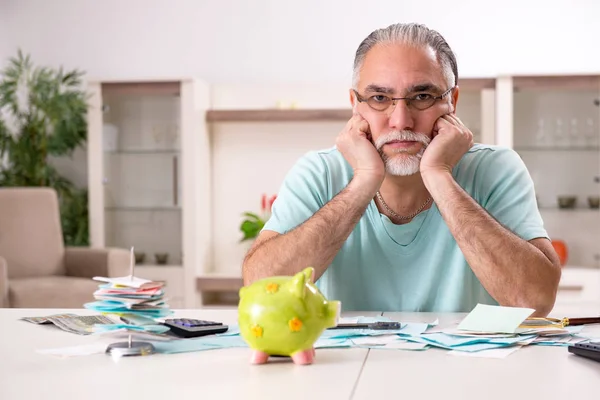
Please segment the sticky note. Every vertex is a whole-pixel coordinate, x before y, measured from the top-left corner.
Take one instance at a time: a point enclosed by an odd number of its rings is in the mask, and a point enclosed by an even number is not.
[[[478,304],[462,321],[457,328],[461,330],[482,332],[497,333],[515,333],[521,323],[535,311],[534,309],[526,308],[509,307]]]

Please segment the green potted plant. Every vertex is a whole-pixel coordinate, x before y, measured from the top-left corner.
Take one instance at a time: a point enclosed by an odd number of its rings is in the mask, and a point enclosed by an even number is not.
[[[71,156],[74,150],[85,143],[87,134],[87,94],[82,88],[82,72],[77,70],[67,71],[45,67],[34,67],[29,56],[25,56],[20,50],[16,57],[9,59],[8,65],[1,71],[0,92],[0,186],[42,186],[55,188],[60,201],[61,215],[65,244],[75,246],[84,246],[89,244],[88,230],[87,193],[86,189],[78,189],[67,179],[59,174],[49,162],[49,156]]]
[[[241,242],[255,239],[262,229],[270,216],[273,203],[276,199],[277,195],[274,195],[269,198],[266,194],[263,194],[261,200],[261,209],[260,214],[252,212],[244,212],[243,214],[244,218],[240,226],[240,229],[243,235]]]

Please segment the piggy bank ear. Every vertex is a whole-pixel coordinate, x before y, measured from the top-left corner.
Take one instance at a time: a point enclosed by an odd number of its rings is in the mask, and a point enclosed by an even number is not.
[[[314,283],[314,274],[315,276],[314,268],[312,267],[306,267],[302,272],[305,276],[306,282],[309,282]]]
[[[300,298],[304,298],[305,294],[305,290],[306,288],[305,284],[308,280],[304,271],[301,271],[295,275],[292,279],[290,283],[290,290],[292,294],[296,297]]]

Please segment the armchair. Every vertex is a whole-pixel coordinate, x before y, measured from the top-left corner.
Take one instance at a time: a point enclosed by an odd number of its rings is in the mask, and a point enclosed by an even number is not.
[[[129,274],[130,256],[128,250],[111,248],[102,249],[70,247],[64,247],[57,194],[52,188],[0,188],[0,307],[29,308],[81,308],[83,304],[94,300],[93,294],[99,283],[90,279],[95,276],[117,277]]]

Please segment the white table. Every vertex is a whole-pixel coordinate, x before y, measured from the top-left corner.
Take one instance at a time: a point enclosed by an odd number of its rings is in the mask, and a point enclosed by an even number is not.
[[[316,362],[310,366],[296,366],[284,359],[258,366],[250,364],[250,349],[238,348],[171,354],[158,354],[142,357],[123,357],[116,362],[109,356],[101,354],[63,359],[37,353],[36,350],[64,347],[96,342],[97,338],[65,332],[51,325],[37,325],[17,319],[26,316],[44,316],[65,312],[86,315],[97,314],[88,310],[16,309],[0,309],[0,400],[52,398],[56,399],[107,400],[122,399],[143,400],[162,399],[207,399],[207,393],[219,400],[238,398],[246,400],[255,399],[307,399],[306,389],[319,394],[308,398],[346,399],[350,397],[368,353],[368,349],[325,349],[316,355]],[[227,324],[236,323],[237,312],[232,310],[186,310],[176,312],[176,316],[222,321]],[[381,315],[370,313],[361,313],[361,315]]]
[[[420,394],[422,398],[441,399],[484,399],[488,400],[572,398],[577,399],[597,399],[600,388],[600,363],[570,354],[566,347],[544,346],[525,346],[503,359],[477,358],[449,355],[447,350],[437,349],[430,349],[423,352],[413,351],[393,352],[389,350],[370,350],[353,397],[358,399],[391,397],[399,398],[405,395],[413,397]],[[453,314],[437,314],[383,313],[393,320],[430,322],[438,318],[441,326],[454,323],[462,319],[463,315]],[[600,338],[600,325],[588,325],[583,330]]]
[[[600,363],[570,355],[565,347],[528,346],[503,359],[480,359],[448,355],[446,350],[432,348],[424,351],[345,349],[319,349],[313,366],[296,366],[284,358],[259,366],[249,364],[249,350],[241,348],[141,357],[125,357],[116,361],[103,354],[62,359],[37,353],[36,350],[71,346],[96,342],[99,338],[92,336],[81,336],[65,332],[53,326],[41,326],[18,320],[22,316],[42,316],[65,312],[87,315],[93,314],[88,310],[14,309],[0,309],[0,400],[53,398],[60,399],[140,399],[147,400],[191,396],[195,399],[205,398],[209,394],[220,399],[333,399],[422,398],[461,399],[554,398],[563,395],[578,398],[595,398],[600,387]],[[417,321],[430,322],[438,318],[442,326],[462,319],[461,314],[386,314],[394,320],[406,322]],[[233,310],[184,310],[175,315],[235,323],[237,313]],[[600,336],[600,326],[587,326],[586,330]],[[377,315],[370,313],[358,313],[354,315]]]

